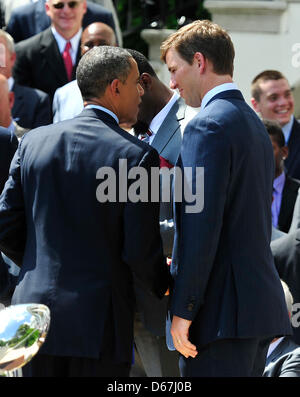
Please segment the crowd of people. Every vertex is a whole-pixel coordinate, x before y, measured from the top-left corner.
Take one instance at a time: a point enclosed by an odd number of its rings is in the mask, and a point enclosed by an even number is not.
[[[45,342],[37,356],[23,368],[23,376],[204,377],[235,376],[300,377],[300,275],[299,271],[300,211],[300,124],[294,116],[294,99],[288,80],[279,70],[265,70],[252,79],[252,107],[247,104],[233,79],[234,47],[228,32],[210,21],[194,21],[178,29],[161,44],[161,57],[170,71],[170,88],[162,82],[145,56],[134,49],[124,49],[113,1],[59,0],[16,1],[0,2],[3,25],[0,31],[0,256],[0,301],[6,305],[35,302],[47,305],[51,312],[51,325]]]

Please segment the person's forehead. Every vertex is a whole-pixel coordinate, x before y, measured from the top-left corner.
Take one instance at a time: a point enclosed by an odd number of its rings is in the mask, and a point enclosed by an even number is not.
[[[269,80],[263,81],[259,84],[261,89],[263,93],[267,95],[271,95],[272,93],[276,93],[284,91],[290,91],[290,87],[288,82],[286,79],[282,78],[283,79],[273,80]]]

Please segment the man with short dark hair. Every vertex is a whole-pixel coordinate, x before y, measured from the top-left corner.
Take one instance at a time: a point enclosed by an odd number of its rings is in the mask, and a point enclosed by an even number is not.
[[[284,170],[284,161],[288,156],[288,148],[285,143],[285,138],[278,122],[269,120],[262,120],[270,137],[272,144],[275,163],[275,173],[273,185],[272,217],[272,223],[274,227],[288,234],[292,220],[295,203],[300,185],[300,181],[290,177]]]
[[[188,105],[202,108],[185,128],[180,155],[176,164],[179,170],[175,176],[175,229],[175,235],[171,269],[174,282],[170,308],[172,319],[171,333],[174,347],[181,353],[180,366],[182,376],[262,376],[268,346],[273,336],[290,334],[291,330],[281,285],[270,251],[272,186],[274,161],[270,140],[263,125],[255,113],[245,102],[241,93],[232,81],[234,53],[234,48],[228,33],[217,24],[204,20],[186,25],[171,35],[162,43],[161,52],[170,72],[170,87],[178,90]],[[184,184],[176,184],[176,176],[184,174]],[[205,198],[199,203],[198,198],[202,192]],[[195,193],[191,200],[189,192]]]
[[[252,96],[251,100],[254,110],[260,114],[263,119],[276,120],[280,125],[285,137],[285,141],[289,149],[289,154],[284,163],[290,176],[300,180],[300,125],[293,115],[294,109],[294,100],[291,88],[287,80],[283,74],[276,70],[265,70],[257,75],[252,82],[251,88]]]
[[[77,69],[77,80],[84,100],[85,108],[76,118],[29,131],[24,137],[12,162],[10,176],[0,200],[0,249],[22,268],[11,303],[19,304],[33,301],[46,304],[51,310],[51,326],[45,342],[39,353],[23,370],[24,376],[92,376],[109,377],[128,376],[132,360],[134,301],[133,277],[137,278],[142,286],[158,297],[162,297],[167,289],[168,273],[163,254],[159,228],[159,203],[151,202],[152,186],[150,182],[151,167],[159,167],[159,157],[155,150],[119,127],[119,123],[136,122],[140,100],[143,90],[139,83],[139,72],[135,61],[127,51],[118,47],[100,46],[92,49],[83,56]],[[132,169],[142,171],[148,188],[145,198],[136,202],[130,193],[134,188],[134,179],[128,177]]]

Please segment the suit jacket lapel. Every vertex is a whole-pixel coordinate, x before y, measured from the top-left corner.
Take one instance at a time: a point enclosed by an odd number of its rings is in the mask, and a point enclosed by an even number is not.
[[[278,221],[278,225],[283,226],[286,224],[291,212],[292,212],[291,208],[294,208],[295,196],[297,196],[297,192],[294,192],[292,189],[291,183],[287,175],[286,180],[282,194],[282,198],[280,211]]]
[[[57,76],[62,85],[67,83],[68,81],[67,75],[62,57],[59,51],[59,49],[55,39],[52,33],[51,28],[49,28],[42,33],[41,42],[41,53],[46,59],[49,66],[52,70]]]
[[[291,133],[288,141],[289,153],[289,154],[285,162],[286,167],[289,168],[289,164],[293,164],[295,157],[299,156],[300,138],[300,128],[299,124],[295,118],[293,124]]]
[[[179,98],[174,104],[161,125],[154,138],[151,146],[153,146],[158,152],[160,154],[173,136],[177,132],[181,134],[179,129],[180,125],[180,120],[184,119],[185,116],[186,106],[182,98]],[[177,159],[177,155],[175,159],[169,159],[172,164],[176,164],[175,163]]]

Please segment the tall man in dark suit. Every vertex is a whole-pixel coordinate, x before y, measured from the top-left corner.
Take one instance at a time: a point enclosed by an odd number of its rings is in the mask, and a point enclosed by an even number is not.
[[[45,11],[45,3],[49,0],[38,0],[35,2],[30,2],[30,4],[26,4],[13,10],[6,27],[6,31],[11,34],[16,42],[24,40],[42,32],[50,26],[51,20]],[[87,11],[83,18],[82,23],[83,29],[94,22],[103,22],[109,25],[115,30],[115,24],[112,12],[100,5],[87,2]],[[56,3],[61,2],[57,0]]]
[[[201,110],[188,124],[185,130],[175,178],[175,236],[171,270],[174,280],[174,287],[171,304],[172,324],[171,332],[175,348],[182,354],[180,362],[182,376],[260,376],[263,372],[268,344],[275,335],[289,334],[291,330],[281,285],[270,250],[272,185],[274,164],[272,146],[263,124],[245,102],[240,92],[232,81],[234,49],[229,35],[219,26],[206,20],[194,22],[180,29],[164,41],[161,48],[162,54],[171,74],[170,87],[178,89],[187,104],[196,107],[201,106]],[[184,184],[181,179],[179,174],[184,174]]]
[[[276,121],[265,120],[263,121],[271,140],[273,149],[275,164],[275,176],[273,184],[272,218],[272,222],[273,226],[286,233],[288,233],[291,225],[295,203],[300,185],[300,181],[290,177],[284,170],[284,161],[288,156],[288,148],[285,143],[285,139],[280,126]]]
[[[129,49],[138,66],[141,77],[141,84],[144,90],[138,116],[138,122],[133,126],[135,134],[155,148],[160,156],[160,166],[172,169],[176,162],[180,150],[184,127],[195,114],[194,109],[188,108],[178,93],[172,91],[159,80],[155,72],[145,56],[137,51]],[[179,376],[178,357],[177,352],[169,352],[166,346],[165,330],[168,302],[168,296],[161,301],[137,287],[137,306],[139,313],[136,320],[135,337],[135,343],[147,376]],[[160,230],[163,241],[164,255],[170,258],[172,254],[174,231],[174,223],[171,198],[160,203]],[[165,182],[165,186],[161,185],[161,192],[170,193],[170,184]],[[165,179],[161,178],[161,183]]]
[[[2,67],[0,61],[0,73],[4,75],[8,80],[9,90],[14,93],[14,104],[12,110],[12,116],[22,128],[31,129],[44,125],[46,125],[52,122],[52,114],[49,96],[45,93],[39,90],[17,84],[12,76],[12,71],[16,58],[16,54],[14,48],[14,42],[12,37],[6,32],[0,29],[0,45],[2,45],[5,61]]]
[[[140,100],[143,90],[139,83],[139,75],[136,63],[126,50],[115,47],[95,47],[84,55],[77,69],[77,80],[85,102],[85,109],[76,118],[29,131],[22,140],[11,165],[11,175],[0,199],[0,248],[22,268],[13,297],[13,303],[38,302],[46,304],[51,309],[51,328],[40,354],[24,369],[35,376],[128,376],[132,359],[134,302],[133,275],[152,293],[161,298],[167,289],[167,267],[164,260],[159,229],[159,203],[150,201],[152,190],[149,177],[152,167],[159,167],[159,158],[156,150],[135,138],[119,127],[119,123],[136,121]],[[136,200],[135,178],[129,178],[129,174],[134,166],[133,172],[140,171],[148,188],[145,197]]]
[[[252,81],[251,90],[252,96],[251,100],[254,110],[260,114],[262,118],[272,120],[279,122],[284,134],[286,143],[289,149],[289,155],[285,161],[285,166],[290,176],[300,180],[300,125],[293,115],[294,109],[294,98],[289,84],[286,78],[281,72],[274,70],[265,70],[256,76]]]
[[[86,0],[80,0],[75,2],[76,6],[69,7],[69,1],[65,0],[60,1],[54,0],[50,0],[45,3],[47,15],[51,18],[51,27],[40,33],[28,39],[21,42],[16,45],[16,51],[17,57],[13,73],[15,80],[19,84],[37,88],[49,94],[52,101],[55,90],[70,81],[75,79],[76,67],[80,57],[80,41],[82,30],[81,26],[83,17],[86,12]],[[63,7],[56,8],[58,4],[62,4]]]

